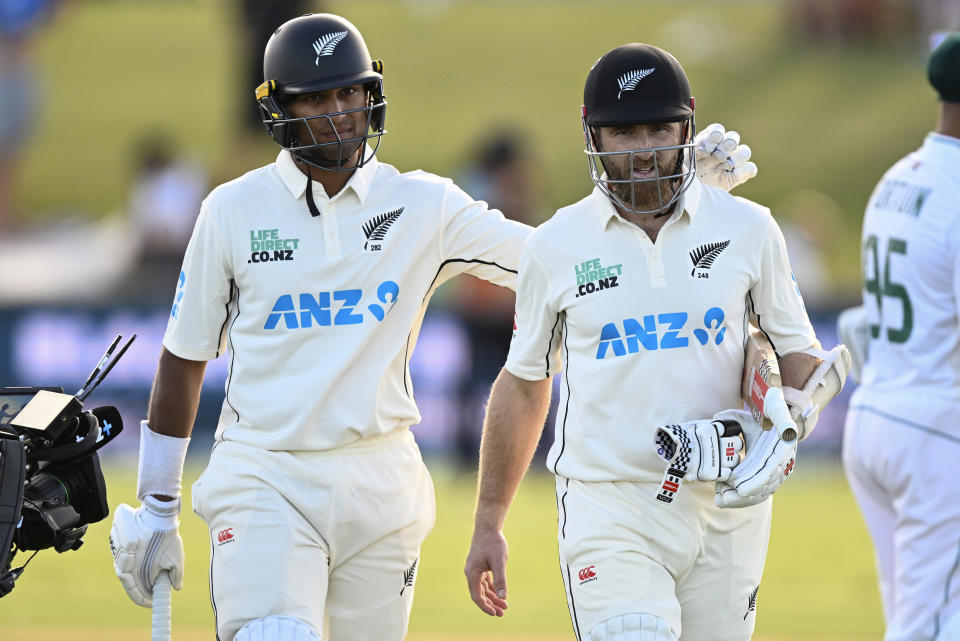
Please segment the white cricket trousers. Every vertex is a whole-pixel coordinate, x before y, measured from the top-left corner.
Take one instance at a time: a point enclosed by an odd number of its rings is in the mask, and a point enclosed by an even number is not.
[[[234,442],[220,442],[214,448],[209,465],[193,486],[193,510],[207,523],[211,537],[210,590],[219,641],[231,641],[238,630],[250,620],[273,615],[289,615],[312,625],[325,641],[400,641],[406,634],[421,546],[435,522],[435,500],[432,482],[410,430],[406,427],[335,450],[312,452],[267,451]]]
[[[929,641],[935,639],[950,618],[960,612],[960,476],[960,437],[946,432],[943,427],[954,430],[958,419],[956,411],[938,414],[951,417],[948,425],[927,424],[895,416],[867,405],[850,407],[846,418],[843,449],[843,463],[848,480],[862,512],[874,544],[886,626],[885,641]],[[929,410],[934,402],[925,398]]]
[[[747,508],[721,509],[714,505],[714,483],[684,483],[672,504],[666,504],[655,499],[660,484],[632,482],[584,482],[557,476],[559,558],[572,621],[578,641],[586,641],[590,629],[608,619],[630,613],[650,614],[667,621],[674,636],[682,641],[748,641],[754,630],[758,592],[767,550],[772,512],[772,499]]]

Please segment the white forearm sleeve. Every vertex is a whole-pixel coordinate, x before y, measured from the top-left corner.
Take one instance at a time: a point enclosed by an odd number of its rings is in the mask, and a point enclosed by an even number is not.
[[[141,427],[139,458],[137,498],[142,501],[147,495],[163,495],[173,497],[180,497],[183,467],[190,438],[173,437],[157,433],[150,429],[147,420],[142,420]]]

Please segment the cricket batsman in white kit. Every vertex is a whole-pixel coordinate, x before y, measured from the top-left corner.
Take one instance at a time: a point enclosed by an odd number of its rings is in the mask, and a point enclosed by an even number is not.
[[[402,173],[374,157],[386,119],[381,62],[372,60],[358,30],[345,19],[325,13],[292,19],[277,30],[265,49],[265,82],[256,92],[268,131],[283,148],[275,162],[215,189],[204,202],[185,257],[146,420],[142,423],[137,508],[118,506],[111,535],[116,572],[133,601],[149,607],[159,571],[168,570],[175,588],[182,586],[183,548],[177,531],[183,462],[196,411],[206,361],[230,350],[226,394],[209,465],[193,487],[193,508],[208,524],[211,544],[210,590],[219,641],[333,640],[338,641],[400,641],[406,634],[422,542],[435,522],[433,486],[409,428],[421,419],[414,401],[408,366],[428,301],[438,285],[463,272],[513,288],[522,245],[531,230],[472,199],[447,179],[419,171]],[[704,147],[706,179],[729,188],[756,173],[747,153],[731,157],[736,142],[720,128]]]
[[[960,450],[960,212],[960,34],[954,32],[930,55],[927,74],[942,103],[937,130],[928,134],[921,148],[905,156],[884,174],[867,204],[862,233],[863,306],[840,315],[840,333],[847,345],[857,345],[862,364],[861,385],[852,395],[846,421],[843,448],[843,466],[873,539],[886,624],[885,641],[960,641],[960,487],[955,470]]]
[[[668,52],[637,42],[607,52],[591,69],[586,80],[582,121],[594,190],[588,197],[559,211],[528,238],[519,265],[516,327],[506,364],[493,389],[484,426],[475,530],[465,572],[473,601],[488,614],[501,616],[506,608],[507,545],[502,530],[507,511],[537,444],[549,402],[551,376],[564,366],[555,436],[546,464],[556,477],[560,566],[577,641],[744,641],[751,636],[771,520],[772,494],[792,470],[798,442],[813,430],[817,413],[806,401],[820,380],[835,369],[838,350],[820,351],[788,262],[783,237],[768,209],[704,184],[696,177],[694,105],[685,71]],[[740,403],[747,326],[752,318],[775,346],[798,435],[789,442],[762,430]],[[664,479],[667,465],[686,470],[683,487]]]
[[[209,465],[193,488],[193,508],[209,526],[211,542],[210,588],[219,641],[270,641],[282,639],[398,640],[405,636],[421,542],[432,528],[435,514],[433,486],[408,426],[419,421],[407,367],[427,303],[437,286],[464,271],[498,284],[514,285],[517,258],[530,229],[473,200],[448,180],[422,172],[401,173],[374,157],[386,118],[380,62],[372,60],[359,31],[346,20],[326,13],[295,18],[281,26],[265,47],[265,83],[256,92],[272,137],[283,147],[276,161],[215,189],[204,202],[186,254],[141,441],[138,495],[143,504],[138,510],[120,506],[111,533],[118,575],[133,600],[148,606],[158,570],[168,567],[176,588],[182,583],[183,551],[176,528],[183,458],[195,415],[205,363],[229,349],[230,366],[226,394]]]

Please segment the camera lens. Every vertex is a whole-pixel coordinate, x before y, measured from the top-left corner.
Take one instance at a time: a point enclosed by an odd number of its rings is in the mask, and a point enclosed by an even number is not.
[[[40,472],[31,478],[24,489],[24,498],[36,501],[55,501],[59,500],[68,503],[75,501],[83,494],[86,488],[83,475],[77,468],[65,468],[53,473]]]

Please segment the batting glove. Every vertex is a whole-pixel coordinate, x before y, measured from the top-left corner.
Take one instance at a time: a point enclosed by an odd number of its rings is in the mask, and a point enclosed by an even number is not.
[[[116,509],[110,533],[110,545],[116,573],[129,597],[139,606],[152,607],[153,587],[160,572],[166,570],[174,588],[178,590],[182,588],[184,557],[182,540],[177,529],[181,499],[164,502],[152,496],[145,496],[140,507],[135,510],[130,505],[120,504]]]
[[[728,191],[756,176],[758,171],[756,164],[749,161],[752,153],[749,146],[740,144],[740,135],[735,131],[726,131],[720,123],[714,123],[702,130],[694,139],[697,176],[703,183]]]
[[[682,479],[688,481],[716,481],[729,479],[732,471],[740,462],[739,454],[744,445],[740,435],[741,431],[736,422],[708,419],[661,427],[656,430],[655,439],[658,455],[668,463],[669,468],[683,473]]]
[[[715,504],[723,508],[734,508],[754,505],[765,500],[775,492],[792,472],[795,466],[798,439],[787,441],[782,440],[775,429],[763,430],[761,424],[754,419],[750,412],[742,410],[726,410],[716,416],[737,421],[741,427],[745,444],[745,456],[742,462],[733,470],[728,479],[716,483]]]

